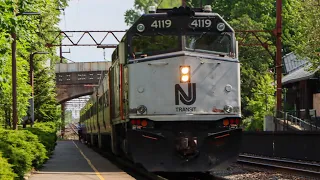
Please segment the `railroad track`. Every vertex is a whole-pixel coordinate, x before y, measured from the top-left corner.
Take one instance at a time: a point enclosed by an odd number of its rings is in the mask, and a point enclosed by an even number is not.
[[[76,129],[75,131],[76,126],[74,124],[70,123],[69,122],[69,126],[76,135],[78,135],[78,133]]]
[[[66,125],[65,129],[65,133],[63,137],[63,139],[70,139],[68,140],[72,139],[74,140],[78,139],[78,132],[76,128],[77,128],[74,124],[70,123],[67,125]]]
[[[259,166],[267,168],[270,168],[278,170],[282,172],[295,173],[301,175],[306,175],[312,177],[320,177],[320,164],[311,163],[298,161],[282,159],[278,159],[274,158],[251,155],[240,154],[238,159],[238,163],[242,163],[246,164]]]

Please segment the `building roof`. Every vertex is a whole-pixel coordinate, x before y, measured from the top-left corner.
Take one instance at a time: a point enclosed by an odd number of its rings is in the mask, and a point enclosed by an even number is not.
[[[303,80],[305,80],[313,77],[316,72],[320,69],[319,66],[316,70],[312,71],[308,71],[308,70],[311,66],[311,64],[306,60],[298,60],[296,56],[292,53],[289,53],[283,57],[284,64],[285,66],[285,70],[288,74],[283,77],[282,79],[282,83],[283,85],[296,82]]]
[[[305,66],[308,62],[307,60],[303,59],[304,60],[297,59],[296,55],[292,52],[283,56],[283,61],[285,70],[285,74],[288,74],[294,71],[295,70],[299,69],[300,67]]]
[[[315,71],[310,71],[306,70],[312,65],[310,64],[307,65],[302,67],[288,74],[282,78],[282,83],[283,85],[296,82],[303,80],[305,80],[313,77],[315,73],[316,72],[320,69],[318,67]]]

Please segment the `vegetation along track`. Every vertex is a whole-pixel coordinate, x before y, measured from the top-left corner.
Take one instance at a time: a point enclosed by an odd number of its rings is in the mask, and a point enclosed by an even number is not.
[[[254,155],[248,155],[240,154],[238,160],[239,163],[243,163],[251,165],[261,166],[266,168],[270,168],[278,170],[282,172],[294,173],[314,177],[320,177],[320,164],[305,162],[291,160],[283,159],[279,159],[267,157],[263,157]]]

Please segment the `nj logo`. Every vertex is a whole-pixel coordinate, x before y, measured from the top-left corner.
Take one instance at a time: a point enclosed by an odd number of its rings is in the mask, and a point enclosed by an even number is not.
[[[175,105],[179,105],[179,101],[186,105],[193,105],[196,100],[196,84],[194,83],[188,83],[188,91],[187,93],[183,90],[179,84],[176,84],[175,87]]]

